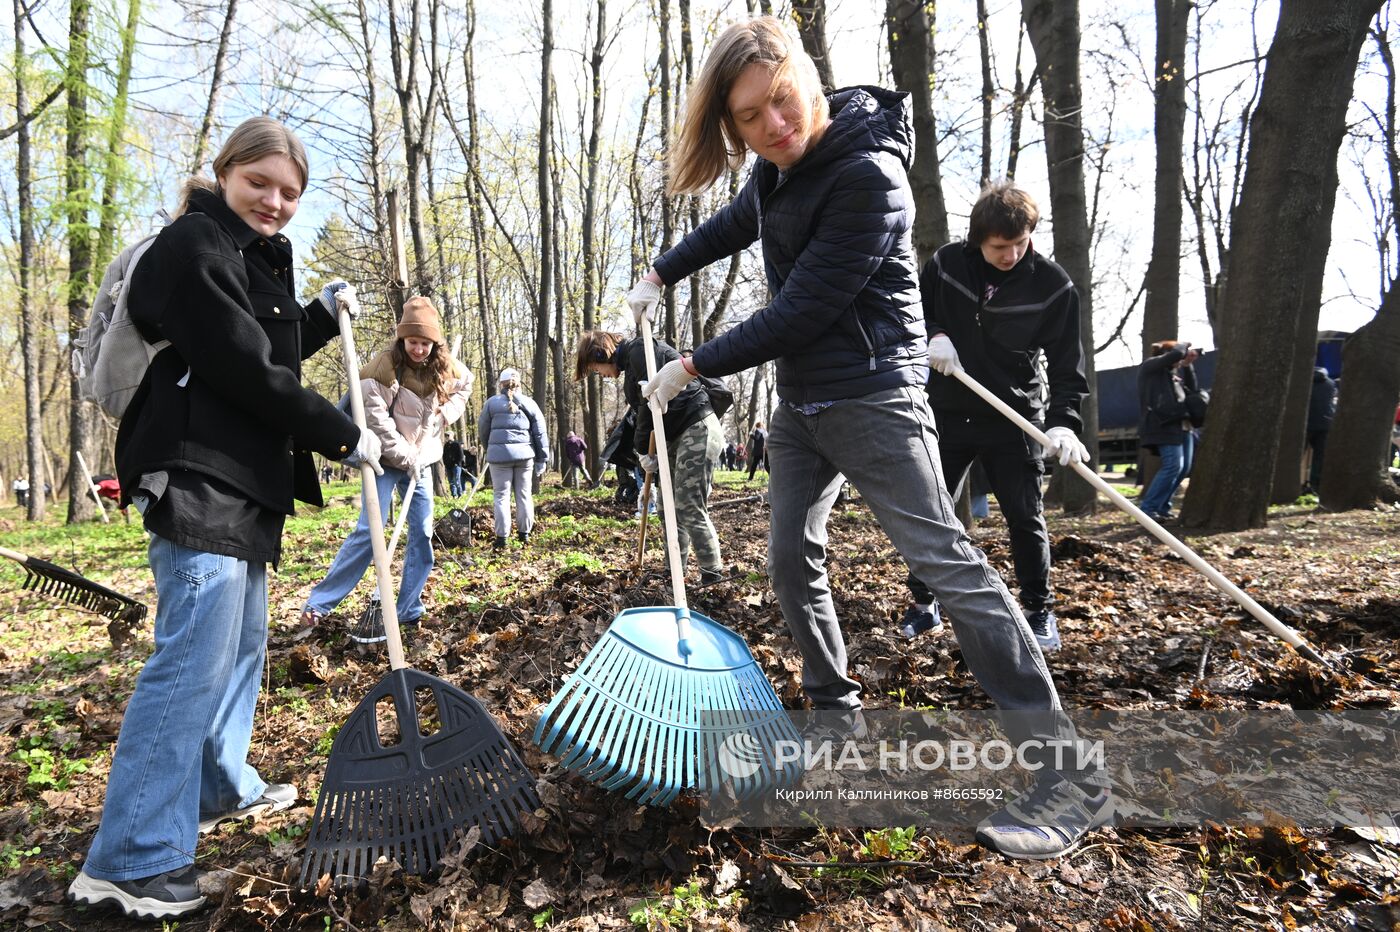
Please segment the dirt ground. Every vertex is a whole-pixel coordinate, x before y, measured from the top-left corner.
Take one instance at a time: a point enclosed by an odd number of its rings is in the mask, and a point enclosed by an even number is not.
[[[1400,929],[1400,835],[1366,829],[1300,830],[1288,826],[1102,830],[1069,856],[1050,862],[1012,862],[973,843],[971,832],[750,829],[710,825],[695,802],[643,809],[563,771],[527,741],[536,715],[623,606],[670,604],[658,549],[640,582],[625,572],[636,529],[632,514],[599,494],[552,497],[543,503],[532,547],[491,554],[488,508],[475,508],[471,545],[442,549],[426,594],[430,622],[409,639],[409,664],[457,684],[483,702],[538,776],[542,804],[514,837],[455,856],[429,881],[387,866],[348,892],[296,890],[300,857],[333,731],[387,667],[381,654],[358,652],[344,636],[363,604],[359,594],[319,630],[299,629],[295,611],[338,544],[344,527],[301,526],[286,542],[302,567],[273,577],[269,674],[259,710],[252,759],[266,779],[298,785],[299,805],[258,822],[226,825],[202,842],[198,854],[214,907],[178,923],[182,929],[612,929],[616,928],[1108,930],[1191,929]],[[1299,507],[1282,510],[1263,530],[1189,538],[1193,547],[1347,672],[1330,676],[1299,659],[1167,549],[1111,508],[1084,519],[1050,518],[1063,648],[1049,662],[1066,705],[1098,709],[1397,709],[1400,701],[1400,512],[1325,514]],[[149,623],[114,649],[103,619],[9,591],[0,597],[6,621],[0,666],[0,921],[11,928],[136,928],[118,916],[75,910],[61,899],[99,820],[112,743],[142,660],[151,650]],[[903,564],[857,499],[839,508],[831,523],[830,568],[851,662],[869,706],[989,707],[948,632],[905,643],[895,630],[906,601]],[[713,509],[735,579],[694,591],[693,606],[744,636],[785,704],[800,708],[799,660],[764,577],[767,518],[763,502],[748,499]],[[137,543],[127,543],[124,567],[101,578],[155,604]],[[1004,525],[995,513],[971,533],[1002,573],[1012,579]],[[751,496],[753,489],[717,489],[716,503]]]

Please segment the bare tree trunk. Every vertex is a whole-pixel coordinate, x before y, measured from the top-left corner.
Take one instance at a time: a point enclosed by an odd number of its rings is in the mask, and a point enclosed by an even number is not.
[[[200,172],[208,146],[218,99],[224,81],[228,49],[239,0],[228,0],[214,63],[208,101],[199,132],[196,137],[190,172],[195,175]]]
[[[380,257],[389,246],[387,227],[385,188],[382,172],[382,158],[380,146],[381,132],[377,103],[377,79],[374,64],[374,48],[371,35],[369,17],[364,0],[356,0],[356,12],[359,25],[364,57],[366,104],[366,118],[368,122],[368,167],[377,245]],[[384,279],[393,277],[385,274]]]
[[[830,54],[826,36],[826,7],[825,0],[793,0],[792,11],[804,49],[814,62],[824,91],[829,93],[837,89],[831,67]]]
[[[704,306],[704,270],[698,270],[690,278],[690,290],[689,311],[692,347],[698,347],[704,340],[705,311]],[[685,85],[688,89],[693,80],[693,51],[690,0],[679,0],[683,72]],[[686,197],[691,231],[701,224],[699,195]]]
[[[32,157],[25,72],[28,65],[24,41],[24,0],[14,0],[14,39],[15,111],[17,122],[17,173],[20,246],[18,275],[22,352],[24,362],[26,457],[30,490],[26,513],[28,520],[41,520],[45,514],[44,473],[45,453],[41,397],[39,345],[42,331],[42,322],[31,298],[31,279],[35,252]]]
[[[934,70],[934,26],[932,6],[921,0],[887,0],[886,13],[892,71],[896,88],[910,93],[913,112],[915,154],[909,180],[916,207],[913,230],[913,239],[920,265],[929,260],[938,248],[949,241],[948,220],[941,180],[940,162],[936,144],[937,134],[930,77]]]
[[[1392,408],[1400,394],[1400,303],[1400,282],[1382,264],[1387,279],[1381,304],[1376,316],[1352,334],[1343,346],[1343,378],[1337,410],[1330,430],[1318,495],[1323,508],[1334,510],[1372,507],[1379,502],[1395,502],[1400,494],[1387,469],[1391,456]],[[1384,116],[1379,121],[1388,171],[1388,194],[1378,210],[1379,235],[1382,257],[1393,244],[1389,237],[1397,234],[1391,218],[1400,202],[1400,148],[1397,144],[1397,70],[1386,27],[1376,27],[1371,33],[1386,72],[1387,88]]]
[[[1184,58],[1191,0],[1156,0],[1156,55],[1154,128],[1156,149],[1156,160],[1153,246],[1147,274],[1142,336],[1143,358],[1148,357],[1150,344],[1160,340],[1177,338],[1181,247],[1184,124],[1186,109]]]
[[[1024,44],[1025,23],[1023,18],[1018,27],[1017,49],[1015,65],[1015,79],[1011,109],[1011,121],[1009,133],[1007,166],[1005,176],[1009,179],[1015,178],[1021,147],[1021,140],[1025,109],[1038,82],[1040,73],[1038,65],[1033,71],[1029,79],[1023,79],[1022,60],[1022,52]]]
[[[1078,0],[1023,0],[1023,16],[1038,63],[1045,109],[1045,134],[1056,261],[1065,269],[1080,293],[1081,340],[1085,348],[1085,374],[1090,386],[1095,385],[1092,283],[1090,264],[1091,245],[1084,172],[1084,145],[1082,129]],[[1092,513],[1098,507],[1095,488],[1072,471],[1060,470],[1058,474],[1063,475],[1062,500],[1065,511],[1074,514]],[[1092,393],[1085,399],[1081,411],[1083,423],[1079,436],[1090,452],[1092,464],[1097,462],[1098,413],[1096,396]]]
[[[129,0],[127,22],[122,34],[115,91],[112,102],[108,134],[98,235],[93,267],[104,271],[113,256],[118,223],[117,204],[125,162],[121,151],[124,137],[128,103],[128,94],[141,7],[141,0]]]
[[[660,128],[663,145],[669,145],[672,121],[672,84],[670,32],[670,0],[658,0],[660,37],[659,56],[660,88]],[[675,230],[674,214],[675,208],[674,199],[663,191],[662,198],[662,241],[658,250],[662,255],[674,245]],[[668,287],[663,290],[664,330],[666,342],[673,346],[677,344],[677,325],[676,300],[674,287]]]
[[[607,35],[607,0],[596,0],[596,17],[594,41],[589,60],[591,87],[591,120],[587,148],[587,158],[582,229],[583,272],[584,276],[583,328],[588,331],[596,327],[598,297],[602,287],[599,261],[595,253],[595,232],[601,140],[603,128],[604,102],[603,72]],[[602,466],[599,457],[605,438],[602,431],[602,394],[599,376],[589,374],[584,381],[584,427],[589,475],[596,479],[601,476]]]
[[[1251,122],[1249,152],[1238,213],[1231,234],[1232,271],[1221,314],[1225,337],[1216,374],[1211,417],[1183,511],[1186,526],[1240,529],[1265,525],[1286,400],[1294,373],[1278,359],[1294,360],[1298,341],[1315,341],[1323,274],[1338,183],[1336,164],[1361,43],[1382,0],[1335,0],[1326,4],[1304,0],[1283,0],[1257,109]]]
[[[980,181],[982,187],[987,186],[991,179],[992,144],[992,115],[995,87],[993,80],[989,31],[989,17],[986,0],[977,0],[977,14],[979,41],[979,50],[982,78],[981,174]]]
[[[399,102],[405,160],[409,229],[414,249],[413,265],[414,277],[413,290],[423,295],[433,292],[433,282],[429,266],[428,251],[423,233],[421,201],[421,170],[426,140],[424,122],[416,113],[418,86],[418,58],[421,41],[421,0],[409,0],[409,18],[406,44],[400,34],[396,0],[388,0],[388,18],[395,89]],[[437,47],[436,36],[440,5],[438,0],[429,0],[430,35],[429,51],[433,64],[429,70],[429,86],[421,112],[430,115],[437,109],[438,73],[436,66]]]
[[[538,299],[536,309],[536,334],[534,345],[532,389],[535,399],[547,398],[550,330],[550,305],[553,289],[554,266],[552,187],[550,173],[550,151],[553,97],[551,67],[553,43],[552,0],[542,0],[542,40],[540,92],[541,96],[537,167],[537,183],[540,224],[540,255]]]
[[[1320,505],[1331,511],[1367,508],[1400,500],[1400,491],[1383,466],[1390,460],[1390,444],[1395,406],[1400,394],[1400,325],[1400,283],[1393,282],[1377,315],[1351,335],[1343,347],[1343,372],[1337,410],[1329,434],[1319,493]]]
[[[466,12],[468,23],[463,64],[466,82],[468,117],[470,144],[463,147],[472,178],[467,191],[475,265],[481,333],[483,366],[486,370],[483,383],[485,394],[489,395],[492,382],[498,376],[492,325],[492,311],[493,307],[490,268],[479,184],[478,150],[480,146],[474,63],[474,41],[476,20],[474,0],[466,0]],[[449,123],[456,131],[456,124],[449,114]],[[447,95],[442,98],[446,106]]]
[[[69,271],[68,317],[70,346],[87,322],[92,269],[92,231],[89,217],[91,201],[90,176],[85,155],[88,145],[87,74],[89,63],[90,0],[70,0],[70,42],[66,73],[67,101],[65,164],[65,196],[67,200]],[[82,400],[77,375],[70,375],[70,421],[68,487],[72,491],[69,497],[68,522],[74,523],[90,519],[95,512],[95,502],[76,490],[86,487],[80,476],[77,453],[90,454],[89,445],[93,416],[90,405]]]

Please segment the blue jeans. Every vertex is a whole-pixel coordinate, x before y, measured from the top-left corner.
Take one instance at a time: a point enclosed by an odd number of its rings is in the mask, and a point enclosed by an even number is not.
[[[433,504],[430,474],[426,467],[420,473],[413,495],[406,505],[408,513],[402,535],[405,549],[402,576],[396,598],[397,616],[402,623],[419,619],[424,612],[421,594],[434,563],[431,541],[433,518]],[[325,578],[312,591],[304,606],[322,614],[331,612],[358,584],[372,561],[367,509],[363,507],[355,528],[342,544]],[[406,492],[409,476],[404,470],[385,466],[383,476],[378,477],[376,484],[383,518],[388,526],[389,504],[393,490],[397,488],[401,495]]]
[[[101,822],[82,869],[92,877],[113,881],[131,880],[182,868],[194,862],[199,820],[249,805],[261,796],[266,785],[246,759],[265,658],[267,630],[266,565],[199,551],[151,534],[149,558],[158,591],[154,651],[143,668],[126,711],[113,758]]]
[[[450,495],[455,498],[461,496],[465,490],[464,475],[464,469],[460,466],[448,466],[446,468],[449,484]]]
[[[1194,437],[1189,433],[1184,435],[1183,442],[1178,444],[1161,444],[1158,448],[1162,464],[1149,487],[1140,500],[1139,507],[1149,515],[1158,516],[1169,512],[1171,501],[1181,482],[1191,471],[1194,452]]]

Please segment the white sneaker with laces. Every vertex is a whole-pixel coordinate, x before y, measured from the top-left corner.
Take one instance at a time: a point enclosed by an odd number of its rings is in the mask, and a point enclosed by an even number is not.
[[[975,835],[979,842],[1009,857],[1021,859],[1046,859],[1058,857],[1074,850],[1090,830],[1111,823],[1114,813],[1111,791],[1102,788],[1092,797],[1073,783],[1056,775],[1050,775],[1038,781],[1025,793],[979,823]]]

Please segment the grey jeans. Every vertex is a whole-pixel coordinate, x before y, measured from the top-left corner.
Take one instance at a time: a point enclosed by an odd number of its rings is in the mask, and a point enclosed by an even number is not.
[[[849,677],[844,639],[835,612],[826,567],[827,521],[844,476],[855,486],[908,566],[955,618],[954,630],[969,670],[1003,713],[1003,723],[1012,740],[1075,740],[1073,727],[1061,712],[1059,699],[1039,646],[1005,584],[968,537],[958,520],[943,479],[932,416],[923,391],[908,386],[841,401],[811,416],[780,405],[774,412],[769,439],[771,523],[768,569],[783,615],[804,659],[803,686],[816,709],[860,709],[859,684]],[[1074,778],[1098,782],[1097,774],[1079,774]]]
[[[533,528],[534,514],[531,485],[533,460],[489,464],[493,489],[494,525],[495,535],[499,538],[508,536],[511,528],[509,501],[513,495],[515,507],[516,528],[518,533],[529,534]]]

